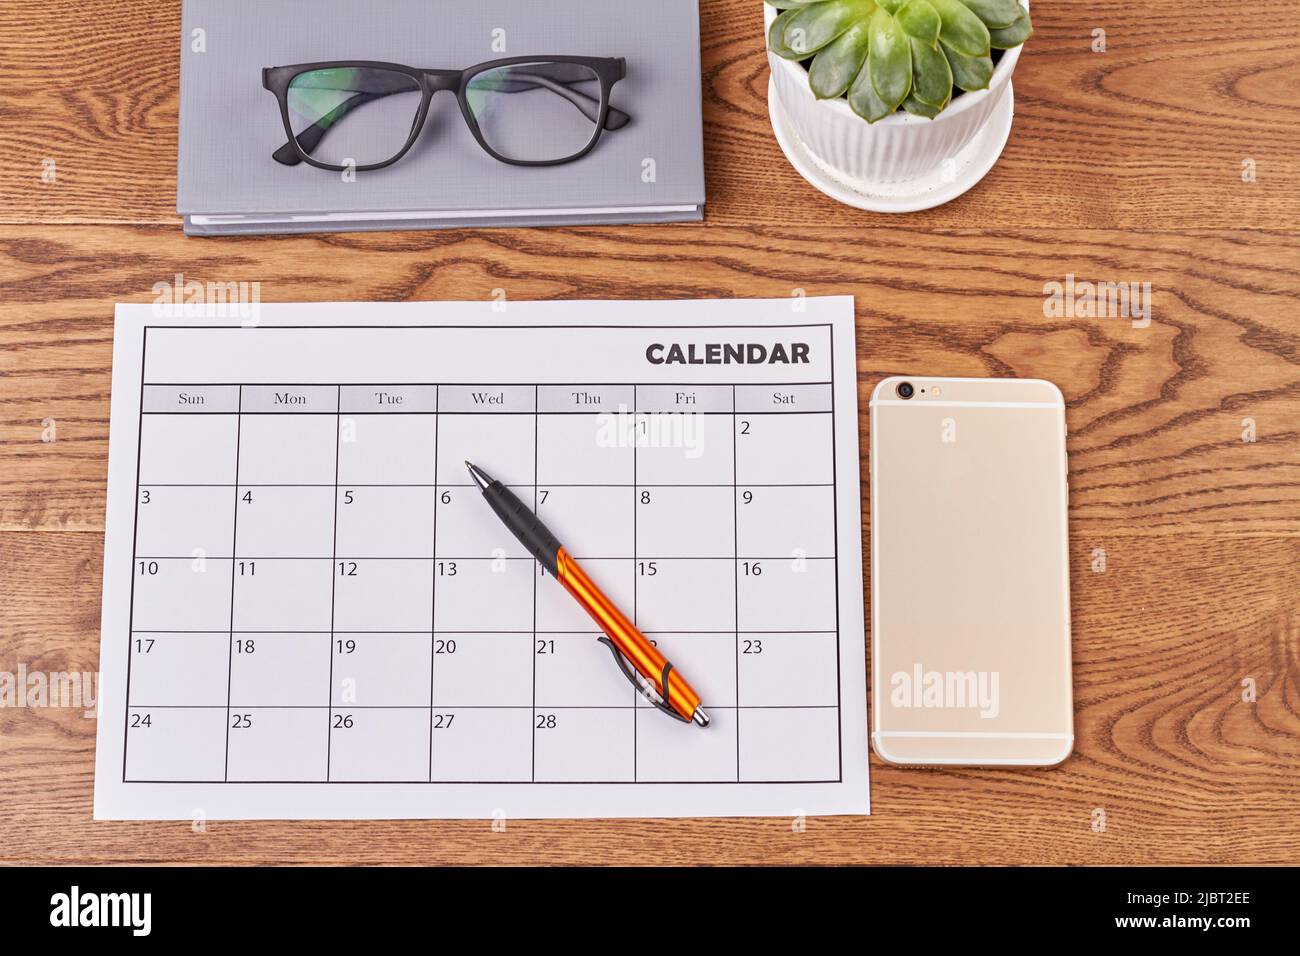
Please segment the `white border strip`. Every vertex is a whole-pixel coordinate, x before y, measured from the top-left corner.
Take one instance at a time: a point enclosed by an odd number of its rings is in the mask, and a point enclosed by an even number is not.
[[[873,406],[941,407],[1014,408],[1035,408],[1064,410],[1064,405],[1057,403],[1029,402],[962,401],[931,401],[926,399],[912,400],[886,399],[877,399],[869,403]]]
[[[192,214],[189,221],[198,225],[248,224],[252,225],[307,222],[391,221],[436,219],[441,220],[470,219],[503,217],[516,219],[558,216],[583,215],[619,215],[694,211],[700,207],[693,205],[665,205],[660,206],[592,207],[479,210],[460,210],[332,213],[247,216],[236,214]]]
[[[963,731],[903,730],[877,730],[871,736],[882,737],[982,737],[987,740],[997,736],[1012,740],[1074,740],[1074,734],[1036,734],[1026,731],[991,731],[987,732],[975,730]]]

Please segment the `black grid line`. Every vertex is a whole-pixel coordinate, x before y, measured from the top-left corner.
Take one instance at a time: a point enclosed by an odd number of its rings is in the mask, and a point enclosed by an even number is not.
[[[832,474],[835,480],[832,485],[832,513],[833,547],[835,558],[833,567],[835,620],[836,714],[842,714],[841,648],[840,607],[838,510],[838,463],[836,457],[837,420],[835,414],[834,353],[834,328],[828,329],[829,355],[831,374],[830,392],[831,396],[831,412],[829,420],[831,432],[830,441]],[[843,720],[837,720],[837,778],[843,780]],[[857,427],[856,416],[853,427]]]
[[[339,486],[345,489],[362,488],[476,488],[472,483],[435,482],[380,483],[350,482]],[[186,487],[201,488],[223,488],[234,487],[230,482],[196,483],[172,483],[150,482],[140,486],[146,488]],[[240,486],[246,488],[269,487],[281,488],[310,487],[330,488],[334,486],[326,482],[305,483],[299,482],[245,483]],[[658,482],[644,485],[648,488],[727,488],[732,486],[728,483],[675,483]],[[631,485],[611,482],[570,483],[558,482],[547,482],[545,488],[631,487]],[[743,486],[756,488],[767,487],[833,487],[833,483],[759,482],[748,482]],[[505,483],[510,489],[525,489],[538,487],[532,484]],[[771,412],[762,414],[780,415],[793,413]],[[236,413],[225,413],[232,418]]]
[[[137,427],[136,472],[133,507],[132,550],[130,569],[130,595],[129,600],[125,690],[123,702],[123,735],[122,780],[127,780],[130,716],[130,691],[133,653],[136,568],[136,553],[138,549],[140,481],[143,441],[143,414],[140,414]],[[144,373],[148,339],[148,326],[142,332],[141,355],[141,384],[139,394],[139,408],[143,410],[144,396]]]
[[[627,704],[578,704],[548,705],[546,711],[591,710],[650,710],[649,703]],[[799,704],[743,705],[744,710],[829,710],[837,708],[834,704],[798,703]],[[442,704],[446,710],[531,710],[531,704],[494,704]],[[363,710],[395,710],[424,711],[429,709],[422,704],[358,704],[342,708],[349,712]],[[256,710],[326,710],[324,706],[317,704],[240,704],[241,709]],[[195,704],[154,704],[136,703],[137,708],[155,710],[222,710],[221,705]],[[710,710],[726,711],[739,709],[733,704],[719,704],[705,701],[701,704]]]
[[[392,417],[410,416],[435,417],[435,413],[424,411],[374,411],[342,413],[330,410],[251,410],[240,413],[249,417],[264,416],[295,417],[328,416],[355,417],[377,416]],[[512,411],[482,409],[471,411],[449,411],[436,413],[437,417],[510,416],[532,417],[539,414],[551,416],[587,416],[595,413],[591,411],[568,411],[546,410],[540,412],[525,410]],[[666,412],[659,410],[640,410],[628,408],[624,414],[652,416],[656,415],[675,416],[689,414],[695,416],[724,418],[735,414],[730,411],[693,410],[689,412]],[[151,416],[227,416],[235,413],[218,410],[191,410],[170,409],[166,410],[148,410],[142,413]],[[827,414],[827,410],[811,410],[790,409],[773,412],[753,409],[740,414],[749,415],[776,414],[785,415],[812,415]]]
[[[440,439],[442,430],[436,417],[434,427],[434,474],[435,478],[432,534],[433,542],[433,554],[431,561],[430,658],[428,772],[428,781],[433,782],[434,741],[435,682],[437,647],[437,560],[437,524],[439,496],[436,480],[438,473]],[[435,416],[439,408],[440,390],[435,387]]]
[[[228,636],[227,675],[227,694],[225,728],[225,754],[223,776],[228,780],[229,772],[229,739],[231,720],[231,698],[233,679],[233,664],[235,637],[234,619],[235,607],[235,588],[236,560],[234,556],[238,552],[239,471],[241,428],[242,417],[238,414],[242,406],[242,385],[239,390],[236,415],[235,468],[234,501],[232,519],[232,547],[230,599],[230,630]]]
[[[510,555],[492,556],[474,555],[387,555],[340,552],[335,556],[335,561],[378,562],[416,561],[425,562],[531,562],[536,560],[530,556]],[[731,562],[734,555],[678,555],[652,552],[634,557],[572,553],[566,548],[566,552],[577,561],[621,562],[629,563],[643,558],[647,561],[684,561]],[[301,561],[326,562],[331,559],[325,556],[259,554],[255,555],[205,555],[207,561]],[[142,554],[137,556],[136,561],[192,561],[195,557],[182,555]],[[752,554],[745,557],[754,562],[768,561],[773,562],[786,560],[790,555],[772,555]],[[835,554],[799,555],[802,559],[810,562],[835,560]]]
[[[733,659],[735,678],[735,698],[737,705],[735,720],[737,783],[742,779],[741,766],[740,723],[740,664],[739,569],[740,565],[738,537],[739,530],[738,485],[738,417],[735,412],[735,385],[732,389],[732,487],[733,521],[733,584],[735,633]]]
[[[326,728],[327,735],[326,768],[325,779],[329,782],[332,759],[334,667],[334,636],[336,604],[337,575],[334,566],[337,559],[338,517],[338,482],[340,450],[341,417],[336,413],[336,419],[333,516],[333,542],[330,568],[331,576],[331,600],[329,654],[328,714]],[[337,386],[336,407],[341,401],[341,386]]]
[[[431,632],[436,634],[453,635],[495,634],[506,635],[530,634],[564,636],[599,635],[599,630],[585,631],[550,629],[492,629],[446,628]],[[233,630],[233,634],[266,635],[288,634],[329,635],[329,631],[325,629],[292,629],[253,628]],[[350,635],[393,635],[430,634],[428,630],[387,628],[370,630],[356,629],[342,629],[334,632],[336,636]],[[646,629],[641,632],[646,635],[666,635],[670,634],[707,636],[736,633],[733,628],[721,629],[696,628],[686,630]],[[228,634],[228,630],[180,629],[136,629],[132,634],[183,635],[199,635]],[[742,634],[772,634],[787,635],[810,634],[834,634],[834,629],[764,629],[748,628],[738,632]]]
[[[531,778],[536,781],[537,689],[537,588],[543,567],[539,564],[532,572],[532,633],[530,643],[532,682],[532,715],[530,721],[531,747]],[[533,498],[533,511],[535,516],[538,511],[538,482],[540,418],[537,413],[539,386],[534,385]]]

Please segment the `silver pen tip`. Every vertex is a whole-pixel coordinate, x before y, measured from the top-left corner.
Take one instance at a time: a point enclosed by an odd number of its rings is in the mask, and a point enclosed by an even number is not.
[[[692,718],[695,723],[703,728],[709,726],[710,719],[706,712],[701,708],[697,707],[694,712]]]
[[[465,464],[474,483],[478,486],[481,491],[485,491],[493,479],[470,461],[465,460]]]

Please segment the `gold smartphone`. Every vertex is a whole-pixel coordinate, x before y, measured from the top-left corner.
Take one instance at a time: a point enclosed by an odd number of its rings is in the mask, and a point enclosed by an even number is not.
[[[886,762],[905,765],[1054,766],[1069,756],[1073,745],[1067,510],[1068,497],[1064,402],[1058,387],[1043,380],[946,378],[897,375],[877,384],[870,401],[872,744]]]

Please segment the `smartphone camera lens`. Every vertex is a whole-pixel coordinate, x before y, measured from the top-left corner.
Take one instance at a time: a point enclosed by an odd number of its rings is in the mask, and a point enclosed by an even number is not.
[[[897,385],[896,390],[897,395],[902,399],[906,400],[912,398],[915,392],[914,387],[910,382],[903,382]]]

